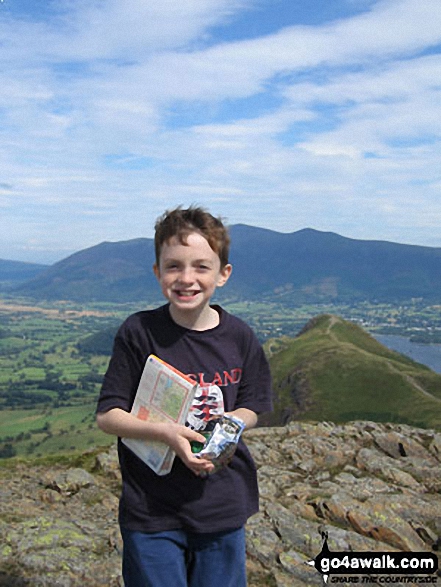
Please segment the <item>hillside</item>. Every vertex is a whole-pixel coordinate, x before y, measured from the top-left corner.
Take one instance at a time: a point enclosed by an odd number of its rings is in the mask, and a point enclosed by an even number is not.
[[[78,252],[55,264],[33,279],[15,289],[15,293],[32,297],[37,299],[87,301],[104,301],[121,302],[145,299],[156,287],[156,280],[152,272],[153,258],[153,241],[149,239],[136,239],[114,243],[106,242]]]
[[[293,303],[340,302],[362,300],[393,302],[415,298],[422,298],[428,301],[441,301],[441,248],[420,247],[393,243],[350,239],[336,234],[307,229],[287,234],[244,225],[233,225],[230,230],[232,239],[231,259],[234,269],[228,287],[220,292],[224,296],[242,299],[270,299]],[[153,239],[139,239],[112,243],[106,242],[78,252],[55,264],[34,278],[16,288],[14,293],[41,299],[66,299],[78,301],[107,301],[120,302],[158,299],[159,291],[151,270],[154,260]]]
[[[22,262],[0,259],[0,289],[2,290],[9,289],[22,283],[28,281],[49,268],[47,265]]]
[[[356,422],[342,425],[297,422],[281,428],[259,428],[245,433],[245,440],[257,464],[261,505],[260,512],[250,519],[246,529],[248,587],[320,587],[325,584],[319,573],[306,563],[318,555],[322,548],[321,532],[327,531],[330,551],[377,553],[404,551],[441,554],[441,480],[439,474],[441,459],[441,433],[404,426]],[[117,526],[119,481],[115,449],[107,452],[94,451],[66,459],[11,462],[0,470],[2,489],[0,493],[0,586],[5,587],[121,587],[121,540]],[[366,583],[390,583],[399,586],[414,582],[407,574],[402,582],[399,575],[382,577],[371,571],[366,578]],[[350,581],[340,574],[328,582],[365,582],[352,574]],[[431,584],[437,583],[437,573],[426,576]]]
[[[430,369],[384,347],[360,327],[335,316],[323,315],[312,320],[295,339],[270,340],[267,344],[274,381],[275,409],[273,414],[264,418],[264,424],[282,425],[293,419],[344,422],[360,419],[381,422],[398,422],[425,427],[441,429],[441,376]]]

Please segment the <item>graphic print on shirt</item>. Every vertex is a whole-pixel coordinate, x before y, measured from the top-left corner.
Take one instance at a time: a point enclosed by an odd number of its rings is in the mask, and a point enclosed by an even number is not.
[[[224,403],[222,391],[217,385],[206,385],[200,387],[199,385],[188,415],[186,425],[192,429],[198,431],[205,430],[209,421],[221,417],[224,413]]]
[[[211,381],[206,381],[209,376],[205,373],[200,372],[198,373],[189,373],[188,376],[193,379],[202,387],[211,386],[227,387],[230,384],[236,384],[240,382],[242,377],[242,368],[233,368],[228,371],[226,370],[220,371],[216,371],[212,377]]]

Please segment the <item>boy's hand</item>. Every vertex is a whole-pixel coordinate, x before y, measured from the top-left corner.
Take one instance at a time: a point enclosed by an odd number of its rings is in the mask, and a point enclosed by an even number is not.
[[[196,475],[205,476],[213,471],[213,466],[211,462],[206,459],[199,459],[192,453],[191,448],[190,441],[205,442],[205,437],[185,426],[172,423],[156,422],[146,422],[119,408],[115,408],[105,413],[98,414],[97,419],[98,425],[102,431],[122,437],[136,438],[163,442],[170,446],[181,459],[187,467],[191,469]]]
[[[208,459],[195,457],[191,449],[190,441],[205,442],[205,437],[185,426],[176,424],[166,424],[163,433],[163,440],[176,454],[189,469],[195,474],[199,476],[205,476],[213,472],[214,466]]]

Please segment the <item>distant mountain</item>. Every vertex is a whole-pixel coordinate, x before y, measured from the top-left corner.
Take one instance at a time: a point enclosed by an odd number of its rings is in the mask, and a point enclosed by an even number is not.
[[[441,375],[399,353],[387,349],[361,328],[336,316],[324,315],[312,319],[296,338],[277,339],[266,343],[273,377],[275,398],[275,412],[263,418],[263,425],[281,425],[293,420],[305,420],[330,421],[342,423],[359,419],[380,422],[405,423],[426,428],[441,429]]]
[[[33,278],[48,268],[48,265],[30,263],[0,259],[0,288],[5,289],[10,288]]]
[[[149,297],[154,292],[157,285],[152,270],[154,259],[153,239],[134,239],[114,243],[106,242],[78,252],[54,264],[44,272],[15,289],[16,293],[40,299],[57,300],[64,299],[84,302],[89,301],[104,301],[119,302],[143,300]]]
[[[306,229],[286,234],[236,224],[231,230],[234,253],[235,272],[240,278],[240,286],[247,296],[264,292],[282,299],[295,299],[306,302],[311,301],[366,299],[384,301],[406,300],[414,297],[441,300],[441,248],[432,248],[378,241],[365,241],[346,238],[333,233]]]
[[[441,302],[441,249],[376,241],[364,241],[346,238],[336,234],[307,229],[287,234],[244,225],[233,225],[230,230],[232,239],[231,259],[234,268],[232,276],[226,288],[220,292],[223,296],[251,299],[271,298],[294,303],[365,300],[391,302],[420,298],[431,301]],[[57,263],[31,280],[16,288],[16,293],[42,299],[68,299],[80,301],[96,300],[121,302],[154,299],[160,298],[158,287],[151,269],[154,262],[153,239],[141,239],[112,243],[106,242],[76,253]]]

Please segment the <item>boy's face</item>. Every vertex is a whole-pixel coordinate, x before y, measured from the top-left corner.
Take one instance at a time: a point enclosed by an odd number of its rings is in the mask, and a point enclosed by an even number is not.
[[[227,265],[221,269],[219,256],[211,248],[207,240],[200,233],[194,232],[188,235],[185,245],[180,243],[178,237],[173,237],[162,245],[159,260],[159,266],[154,264],[154,271],[162,290],[163,295],[168,299],[175,312],[188,314],[190,312],[200,312],[209,307],[210,300],[214,293],[216,288],[224,285],[231,274],[231,265]]]

